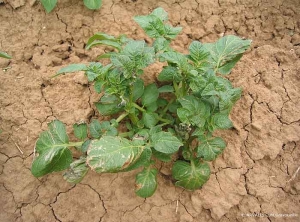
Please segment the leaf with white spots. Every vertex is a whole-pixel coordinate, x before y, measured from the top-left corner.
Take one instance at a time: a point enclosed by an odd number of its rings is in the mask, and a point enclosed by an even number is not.
[[[87,154],[88,154],[87,158],[87,162],[90,167],[94,170],[99,173],[108,172],[115,172],[126,169],[128,167],[132,164],[135,163],[142,153],[144,149],[144,146],[133,142],[126,139],[125,138],[109,136],[104,136],[97,140],[93,140],[90,145]]]

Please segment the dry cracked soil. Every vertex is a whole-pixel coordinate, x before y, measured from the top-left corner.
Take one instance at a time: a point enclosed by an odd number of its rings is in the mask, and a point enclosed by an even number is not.
[[[300,221],[300,90],[300,0],[115,0],[103,0],[103,7],[97,11],[86,10],[81,0],[60,0],[53,12],[46,14],[40,3],[33,0],[0,0],[0,49],[13,56],[12,60],[0,59],[0,127],[3,131],[0,135],[0,221],[7,222],[15,221],[20,222],[88,221],[119,222],[133,221],[196,222],[230,221],[249,222],[259,221],[263,222]],[[149,40],[133,20],[132,16],[147,14],[159,5],[168,11],[171,24],[183,26],[183,31],[172,44],[178,50],[184,53],[192,41],[212,42],[224,35],[233,34],[253,40],[252,46],[228,77],[234,85],[243,88],[243,95],[230,115],[235,127],[230,130],[219,132],[226,140],[228,146],[222,155],[211,164],[212,176],[202,189],[191,192],[174,186],[165,175],[170,175],[170,165],[164,163],[159,166],[158,189],[153,197],[145,199],[134,196],[134,172],[102,175],[90,172],[79,185],[71,185],[64,181],[60,173],[53,174],[37,179],[31,175],[30,168],[33,158],[33,148],[40,132],[45,130],[48,122],[57,118],[67,124],[68,131],[71,132],[72,124],[79,121],[88,121],[92,118],[102,118],[97,113],[93,104],[99,97],[81,73],[67,75],[54,79],[49,79],[59,69],[67,64],[92,61],[106,49],[101,48],[85,51],[84,47],[88,37],[97,32],[106,32],[112,35],[125,34],[132,38]],[[153,66],[146,72],[145,79],[149,82],[154,82],[160,67]]]

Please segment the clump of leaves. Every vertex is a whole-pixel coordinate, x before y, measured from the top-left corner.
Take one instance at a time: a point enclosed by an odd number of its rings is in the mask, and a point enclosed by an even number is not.
[[[171,48],[170,43],[181,31],[181,27],[173,27],[168,22],[168,14],[161,8],[157,8],[150,15],[133,18],[153,40],[152,44],[148,44],[143,40],[133,40],[124,36],[114,37],[104,33],[97,33],[87,41],[87,49],[99,45],[111,46],[115,51],[99,56],[99,58],[109,58],[110,63],[105,65],[98,62],[87,64],[73,64],[59,70],[57,75],[78,71],[84,71],[89,81],[94,83],[95,91],[103,95],[95,105],[102,116],[118,116],[108,121],[99,122],[96,118],[89,123],[74,124],[74,134],[78,138],[78,142],[70,142],[63,123],[57,120],[49,123],[49,130],[42,133],[36,144],[36,151],[38,155],[34,160],[32,167],[33,176],[39,177],[49,173],[68,169],[64,174],[64,178],[71,183],[79,183],[90,168],[99,173],[109,173],[122,172],[142,168],[136,176],[136,194],[142,197],[149,197],[155,192],[157,185],[157,177],[158,171],[155,166],[156,161],[173,162],[172,175],[176,181],[175,185],[191,190],[199,189],[210,177],[210,169],[208,162],[216,159],[226,147],[226,143],[222,138],[213,136],[214,131],[220,129],[228,129],[232,127],[232,123],[228,116],[234,104],[241,97],[241,88],[234,88],[224,75],[228,74],[249,47],[251,42],[235,36],[226,36],[213,43],[202,43],[194,40],[189,47],[189,54],[185,55]],[[159,63],[163,65],[162,71],[158,75],[158,85],[154,83],[146,85],[141,77],[146,67],[154,63]],[[69,147],[74,147],[82,153],[81,158],[74,161]],[[120,132],[117,127],[121,124],[125,125],[128,130]]]
[[[93,10],[99,9],[100,8],[102,4],[102,0],[83,0],[85,6],[90,9]],[[52,11],[55,7],[57,3],[57,0],[40,0],[43,6],[47,12],[48,13]]]

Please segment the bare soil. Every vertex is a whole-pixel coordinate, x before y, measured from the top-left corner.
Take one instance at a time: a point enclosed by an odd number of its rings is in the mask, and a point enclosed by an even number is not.
[[[223,222],[234,221],[248,222],[257,221],[300,221],[300,172],[296,173],[300,165],[300,34],[300,0],[107,0],[103,0],[103,7],[98,11],[92,11],[85,8],[81,0],[59,0],[56,8],[50,14],[46,14],[40,3],[34,1],[16,0],[0,0],[0,49],[13,56],[12,60],[0,59],[0,100],[0,127],[3,131],[0,135],[0,221],[7,222],[16,221],[20,222],[87,221],[119,222],[134,221],[182,222],[219,221]],[[93,104],[99,97],[85,79],[82,73],[68,75],[55,79],[49,79],[60,68],[66,64],[92,61],[105,49],[101,48],[85,51],[84,46],[89,36],[97,32],[106,32],[113,35],[124,33],[133,38],[149,40],[131,18],[135,15],[147,14],[159,5],[169,12],[171,24],[183,26],[183,31],[174,42],[173,46],[184,53],[192,40],[211,42],[224,35],[233,34],[252,39],[253,43],[251,48],[234,69],[229,77],[235,86],[243,87],[243,95],[230,115],[235,129],[217,132],[227,140],[228,146],[223,154],[211,164],[213,173],[207,184],[200,190],[190,192],[174,186],[170,180],[161,174],[170,175],[170,166],[166,164],[159,166],[161,173],[158,177],[159,186],[154,196],[145,200],[134,195],[134,172],[102,175],[90,172],[84,180],[76,186],[66,183],[58,173],[36,179],[29,173],[33,157],[33,148],[40,132],[46,129],[47,123],[56,118],[66,123],[70,132],[72,124],[78,121],[88,121],[92,118],[102,118],[97,113]],[[147,70],[146,79],[150,82],[154,82],[159,68],[154,66]],[[275,214],[295,214],[290,217],[285,217]],[[251,213],[261,214],[254,217]]]

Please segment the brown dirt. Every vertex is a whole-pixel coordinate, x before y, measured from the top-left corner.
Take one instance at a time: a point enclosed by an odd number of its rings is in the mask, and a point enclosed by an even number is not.
[[[183,221],[243,221],[300,221],[300,173],[294,175],[299,166],[300,150],[300,59],[300,0],[147,0],[104,0],[101,10],[93,12],[84,7],[82,1],[72,0],[59,0],[58,5],[52,13],[46,14],[40,4],[33,1],[15,0],[5,0],[0,6],[0,48],[13,56],[11,61],[0,59],[0,68],[11,67],[5,72],[0,70],[0,128],[4,130],[0,137],[0,221],[6,222],[17,221],[31,222],[48,221],[98,221],[119,222],[132,221],[163,221],[168,222]],[[96,113],[93,104],[99,97],[93,92],[93,87],[88,85],[82,74],[73,74],[54,79],[49,79],[61,66],[72,63],[92,61],[103,49],[84,50],[84,44],[93,33],[100,31],[116,35],[124,33],[133,38],[147,38],[132,20],[133,15],[146,14],[158,6],[162,6],[170,15],[170,21],[183,27],[183,32],[175,41],[173,45],[177,49],[184,52],[191,40],[212,41],[225,34],[236,34],[253,40],[251,51],[245,55],[229,77],[235,85],[243,88],[243,95],[231,114],[235,129],[219,132],[227,141],[228,146],[224,153],[211,165],[213,172],[209,181],[201,190],[191,192],[175,187],[170,181],[159,175],[159,188],[153,197],[145,199],[134,196],[134,172],[98,175],[91,171],[80,185],[73,186],[66,183],[59,173],[36,179],[30,173],[33,149],[37,137],[51,119],[57,118],[66,123],[70,132],[72,123],[82,120],[86,121]],[[252,212],[271,214],[298,214],[298,216],[288,218],[268,216],[252,217],[241,215]],[[153,66],[146,77],[149,81],[153,81],[158,68]],[[162,165],[161,172],[170,174],[169,165]]]

